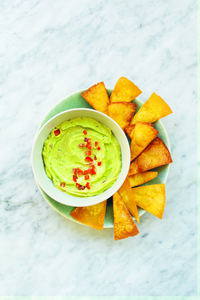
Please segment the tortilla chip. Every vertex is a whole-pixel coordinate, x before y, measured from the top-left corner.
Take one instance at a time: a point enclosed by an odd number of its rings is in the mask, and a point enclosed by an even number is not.
[[[130,125],[125,127],[125,131],[131,140],[133,137],[134,130],[135,126],[135,123],[134,125]]]
[[[134,222],[124,203],[119,195],[120,194],[116,192],[113,196],[113,201],[114,221],[114,240],[118,240],[126,238],[137,235],[139,232],[139,231]]]
[[[132,140],[135,126],[135,124],[127,126],[126,125],[125,130],[130,139]],[[152,127],[154,127],[154,124],[150,123],[144,123],[147,124]]]
[[[150,185],[141,187],[133,188],[133,194],[137,205],[143,209],[154,215],[159,218],[162,219],[165,206],[165,202],[166,198],[165,193],[165,184],[156,184],[154,185]]]
[[[101,82],[94,85],[87,90],[82,93],[81,95],[94,109],[104,113],[107,114],[107,106],[109,102],[109,98],[105,86],[104,82]]]
[[[171,155],[168,149],[162,140],[158,137],[156,137],[144,151],[131,163],[129,171],[128,176],[143,172],[160,166],[168,164],[173,162],[171,156]]]
[[[129,176],[128,178],[130,182],[131,187],[133,187],[141,185],[157,177],[158,173],[159,172],[151,172],[147,171],[147,172],[140,173],[133,175]]]
[[[105,217],[107,200],[106,200],[102,202],[91,206],[83,207],[78,207],[73,211],[69,214],[78,221],[95,229],[99,230],[103,230],[104,222]]]
[[[139,121],[146,123],[152,123],[172,113],[172,111],[168,104],[158,95],[155,93],[153,93],[150,97],[142,106],[132,119],[131,124],[132,125]]]
[[[132,191],[130,183],[128,178],[127,177],[123,184],[118,191],[120,196],[125,204],[127,208],[129,211],[138,222],[138,223],[140,222],[139,217],[138,209],[135,202]]]
[[[150,143],[158,134],[159,132],[151,126],[146,123],[143,123],[138,121],[135,125],[133,137],[131,143],[130,149],[131,153],[131,161],[135,159]]]
[[[142,92],[135,84],[125,77],[120,77],[115,86],[111,95],[110,100],[112,102],[130,102],[142,93]]]
[[[116,102],[118,103],[114,103],[108,104],[108,115],[124,130],[125,127],[128,126],[135,112],[137,106],[138,105],[134,103],[122,102]]]

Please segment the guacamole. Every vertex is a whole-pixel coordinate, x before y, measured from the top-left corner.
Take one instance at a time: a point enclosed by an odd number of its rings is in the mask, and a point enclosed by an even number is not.
[[[42,153],[47,176],[52,180],[55,187],[66,193],[79,197],[88,197],[100,194],[113,185],[117,179],[121,170],[121,151],[119,143],[109,128],[105,125],[92,118],[84,117],[79,117],[64,122],[56,127],[50,134],[44,144],[43,151]]]

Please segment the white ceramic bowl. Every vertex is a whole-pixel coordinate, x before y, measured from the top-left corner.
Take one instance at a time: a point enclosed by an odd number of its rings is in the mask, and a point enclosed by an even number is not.
[[[45,191],[45,193],[55,200],[63,204],[71,206],[80,207],[92,205],[99,203],[107,199],[113,195],[120,187],[123,183],[127,176],[129,170],[130,164],[130,147],[127,139],[123,131],[115,121],[106,115],[100,112],[90,109],[84,109],[73,109],[62,112],[58,114],[49,120],[40,130],[36,136],[34,142],[32,150],[31,159],[32,167],[34,175],[41,188]],[[56,188],[46,174],[43,161],[42,154],[43,145],[45,141],[50,133],[55,127],[63,122],[76,117],[89,117],[97,120],[104,124],[110,128],[120,144],[122,157],[122,168],[118,178],[114,184],[108,189],[101,194],[96,196],[83,198],[79,197],[75,197],[63,192]]]

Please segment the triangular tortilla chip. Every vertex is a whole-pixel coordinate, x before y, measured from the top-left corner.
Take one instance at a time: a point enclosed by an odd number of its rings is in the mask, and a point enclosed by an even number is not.
[[[127,208],[133,216],[138,222],[138,223],[140,222],[139,217],[138,209],[135,202],[133,195],[131,186],[128,178],[127,177],[123,184],[118,191],[120,196],[125,204]]]
[[[112,103],[108,105],[108,115],[123,129],[127,126],[129,125],[131,119],[135,112],[137,106],[138,105],[134,103],[122,102],[118,102],[116,103]]]
[[[131,140],[133,137],[135,125],[134,123],[134,125],[130,125],[125,127],[125,131]]]
[[[124,203],[118,193],[116,192],[113,196],[113,201],[114,221],[114,240],[118,240],[126,238],[137,235],[139,232],[139,231],[133,220]]]
[[[130,149],[131,153],[131,161],[135,159],[150,143],[158,134],[159,132],[151,126],[149,124],[141,122],[138,121],[135,125],[133,137],[131,143]]]
[[[155,93],[153,93],[150,97],[142,106],[132,119],[131,124],[132,125],[139,121],[146,123],[152,123],[172,113],[172,111],[168,104],[158,95]]]
[[[171,156],[171,155],[168,149],[162,140],[158,137],[156,137],[144,151],[130,164],[130,168],[129,171],[128,176],[143,172],[160,166],[168,164],[173,162]]]
[[[135,124],[127,126],[126,125],[125,130],[130,139],[132,140],[134,132]],[[152,127],[154,127],[154,124],[150,123],[144,123],[147,124]]]
[[[104,82],[101,82],[94,85],[87,90],[82,93],[81,96],[95,109],[106,114],[107,114],[107,106],[109,102],[109,98],[105,86]]]
[[[115,86],[111,95],[110,100],[112,102],[130,102],[142,93],[142,92],[135,84],[125,77],[120,77]]]
[[[134,188],[132,189],[135,200],[137,205],[143,209],[154,215],[159,218],[162,219],[163,214],[165,206],[165,202],[166,198],[165,193],[165,184],[154,184],[156,185],[151,185]]]
[[[78,207],[73,211],[69,214],[73,217],[78,221],[95,229],[99,230],[103,230],[104,222],[105,217],[107,200],[106,200],[102,202],[91,206],[83,207]]]
[[[128,178],[130,182],[131,187],[133,187],[141,185],[153,179],[157,176],[158,172],[152,172],[148,171],[146,172],[140,173],[133,175],[129,176]]]

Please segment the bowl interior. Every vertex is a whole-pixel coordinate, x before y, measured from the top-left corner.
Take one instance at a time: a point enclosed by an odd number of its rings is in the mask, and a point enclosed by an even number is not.
[[[88,109],[72,109],[60,113],[45,123],[38,133],[35,139],[33,147],[32,156],[32,165],[34,174],[38,182],[41,187],[50,197],[59,202],[66,205],[73,206],[86,206],[95,204],[103,201],[109,198],[117,191],[124,181],[127,175],[129,169],[130,155],[130,150],[128,141],[124,133],[118,125],[109,117],[101,113],[94,110]],[[59,124],[65,121],[72,119],[78,117],[89,117],[101,122],[111,129],[120,144],[122,157],[122,168],[118,178],[114,184],[108,189],[99,195],[85,198],[72,196],[59,190],[53,185],[52,180],[49,179],[46,174],[43,161],[42,154],[43,145],[50,132]]]
[[[39,126],[37,132],[41,129],[44,124],[53,117],[63,111],[75,108],[88,108],[93,109],[89,104],[89,103],[85,101],[81,94],[85,89],[72,94],[60,101],[52,108],[50,110],[44,117]],[[53,209],[66,218],[72,221],[84,225],[70,216],[70,213],[75,207],[64,205],[56,201],[47,195],[44,191],[39,184],[36,178],[36,184],[37,184],[42,196]],[[155,169],[158,173],[157,177],[144,185],[160,183],[165,183],[169,172],[170,165],[165,165]],[[112,200],[112,196],[108,199],[105,218],[104,224],[104,228],[112,228],[114,225],[113,209]],[[157,121],[155,124],[155,128],[159,131],[159,136],[164,142],[170,151],[170,145],[167,133],[161,121]],[[133,101],[138,105],[136,112],[138,111],[143,104],[143,102],[137,98]],[[139,208],[139,216],[141,217],[145,212],[144,210]],[[107,89],[109,96],[111,95],[113,89]]]

